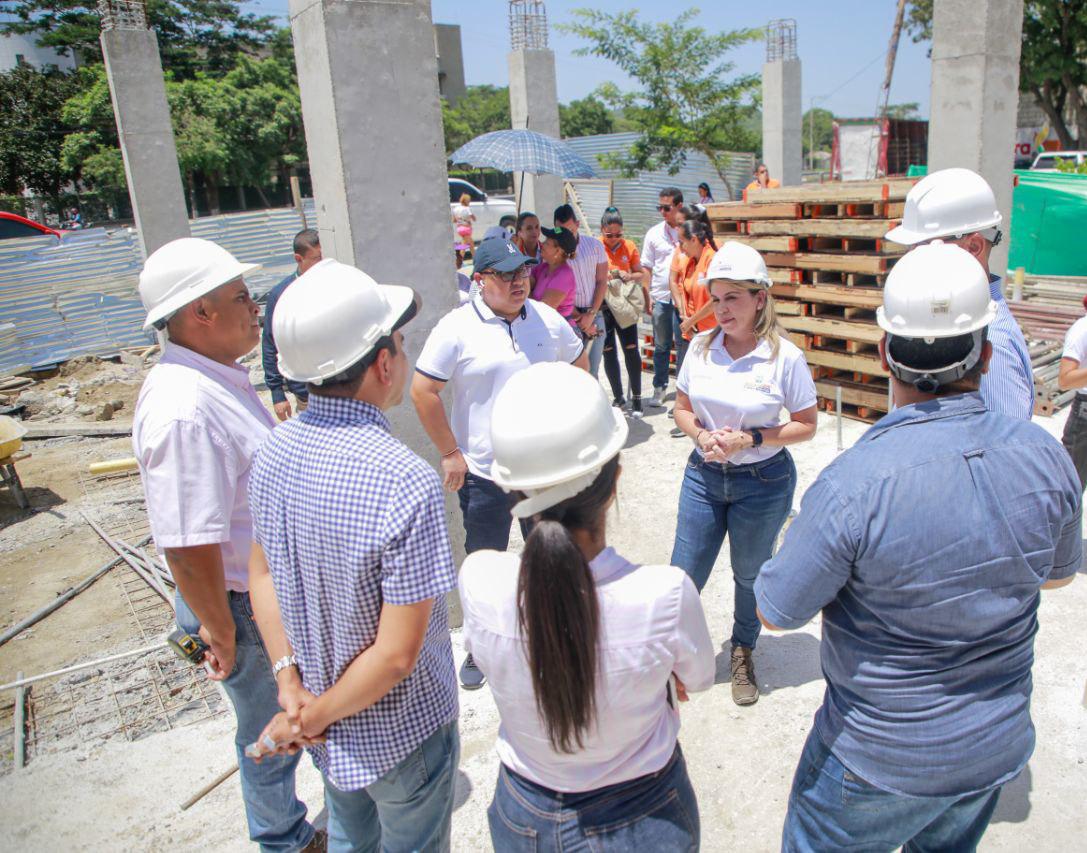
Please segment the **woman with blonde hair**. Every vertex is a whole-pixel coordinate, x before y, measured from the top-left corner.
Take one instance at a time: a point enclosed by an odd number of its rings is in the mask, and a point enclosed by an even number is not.
[[[674,418],[677,425],[695,444],[684,475],[671,563],[685,570],[700,590],[704,587],[728,533],[735,592],[731,658],[732,697],[738,705],[754,704],[759,696],[751,657],[760,629],[753,589],[761,565],[771,557],[773,545],[791,508],[797,472],[786,446],[812,439],[817,419],[815,386],[801,350],[783,337],[776,318],[768,270],[758,251],[730,240],[715,254],[702,280],[712,302],[716,326],[695,338],[678,376]],[[789,412],[789,419],[780,423],[782,410]]]
[[[460,196],[459,203],[452,210],[452,217],[456,232],[462,243],[471,249],[473,242],[473,229],[472,224],[476,219],[470,208],[471,197],[467,192]]]

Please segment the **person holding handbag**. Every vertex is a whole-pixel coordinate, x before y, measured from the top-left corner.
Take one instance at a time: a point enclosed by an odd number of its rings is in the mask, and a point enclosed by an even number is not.
[[[630,428],[595,378],[568,364],[540,362],[511,377],[494,401],[490,426],[494,456],[491,477],[517,501],[513,514],[536,522],[520,554],[481,550],[466,557],[459,576],[465,636],[490,684],[501,721],[496,747],[501,765],[488,817],[493,848],[500,851],[617,850],[690,851],[700,847],[699,807],[679,744],[679,702],[714,685],[715,652],[695,584],[676,566],[634,564],[607,545],[607,514],[616,499],[620,459]]]
[[[601,237],[608,260],[609,270],[608,287],[602,312],[605,324],[605,333],[603,353],[604,369],[613,393],[615,407],[624,408],[625,402],[616,346],[616,339],[622,349],[629,382],[631,397],[629,415],[637,420],[643,417],[641,394],[641,356],[638,345],[637,321],[650,304],[648,290],[642,276],[639,253],[635,243],[623,237],[623,220],[617,208],[607,207],[601,221]]]

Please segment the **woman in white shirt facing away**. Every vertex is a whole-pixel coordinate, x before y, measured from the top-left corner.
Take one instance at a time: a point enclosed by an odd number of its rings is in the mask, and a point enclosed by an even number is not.
[[[696,443],[687,463],[680,496],[676,534],[671,562],[688,573],[701,592],[718,557],[725,535],[729,535],[735,599],[730,661],[733,700],[740,705],[752,705],[759,697],[752,657],[760,629],[753,589],[760,567],[772,556],[773,546],[791,508],[796,484],[796,468],[786,446],[812,439],[817,424],[816,389],[802,351],[783,337],[777,322],[768,271],[762,256],[751,247],[730,240],[715,254],[701,283],[708,288],[717,326],[695,337],[678,375],[674,416],[677,427]],[[788,419],[781,423],[782,411],[788,412]]]
[[[623,413],[611,406],[601,385],[586,373],[563,363],[535,364],[511,378],[494,402],[491,426],[494,481],[520,499],[513,514],[536,521],[521,555],[480,550],[466,558],[459,576],[466,642],[489,682],[502,719],[496,746],[502,766],[488,816],[494,849],[503,851],[612,849],[665,851],[696,850],[699,843],[699,809],[677,741],[679,722],[678,702],[713,685],[715,670],[714,651],[696,588],[685,573],[671,566],[642,566],[631,563],[606,544],[606,512],[615,500],[620,467],[618,455],[628,435]]]

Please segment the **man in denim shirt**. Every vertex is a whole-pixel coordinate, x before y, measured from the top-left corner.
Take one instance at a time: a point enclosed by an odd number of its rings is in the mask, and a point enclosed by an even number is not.
[[[960,247],[938,243],[918,248],[900,260],[888,278],[878,320],[886,333],[880,352],[892,376],[896,408],[827,468],[810,488],[780,552],[763,567],[755,588],[760,617],[769,628],[798,628],[823,611],[822,667],[828,685],[794,778],[783,839],[783,850],[868,849],[973,850],[989,823],[1002,785],[1021,773],[1034,748],[1034,732],[1029,709],[1039,590],[1069,583],[1082,562],[1080,496],[1076,472],[1060,444],[1036,425],[987,410],[976,388],[992,352],[985,333],[995,314],[984,270]]]

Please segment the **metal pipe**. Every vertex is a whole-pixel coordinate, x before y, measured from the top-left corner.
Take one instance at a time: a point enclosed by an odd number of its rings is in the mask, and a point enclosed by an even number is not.
[[[11,690],[43,680],[102,665],[119,660],[146,654],[168,648],[164,636],[155,644],[109,656],[103,658],[74,665],[50,672],[24,678],[18,678],[14,681],[0,686],[0,691]]]
[[[842,390],[840,385],[835,386],[835,399],[837,423],[837,451],[843,451],[843,421],[842,398]]]

